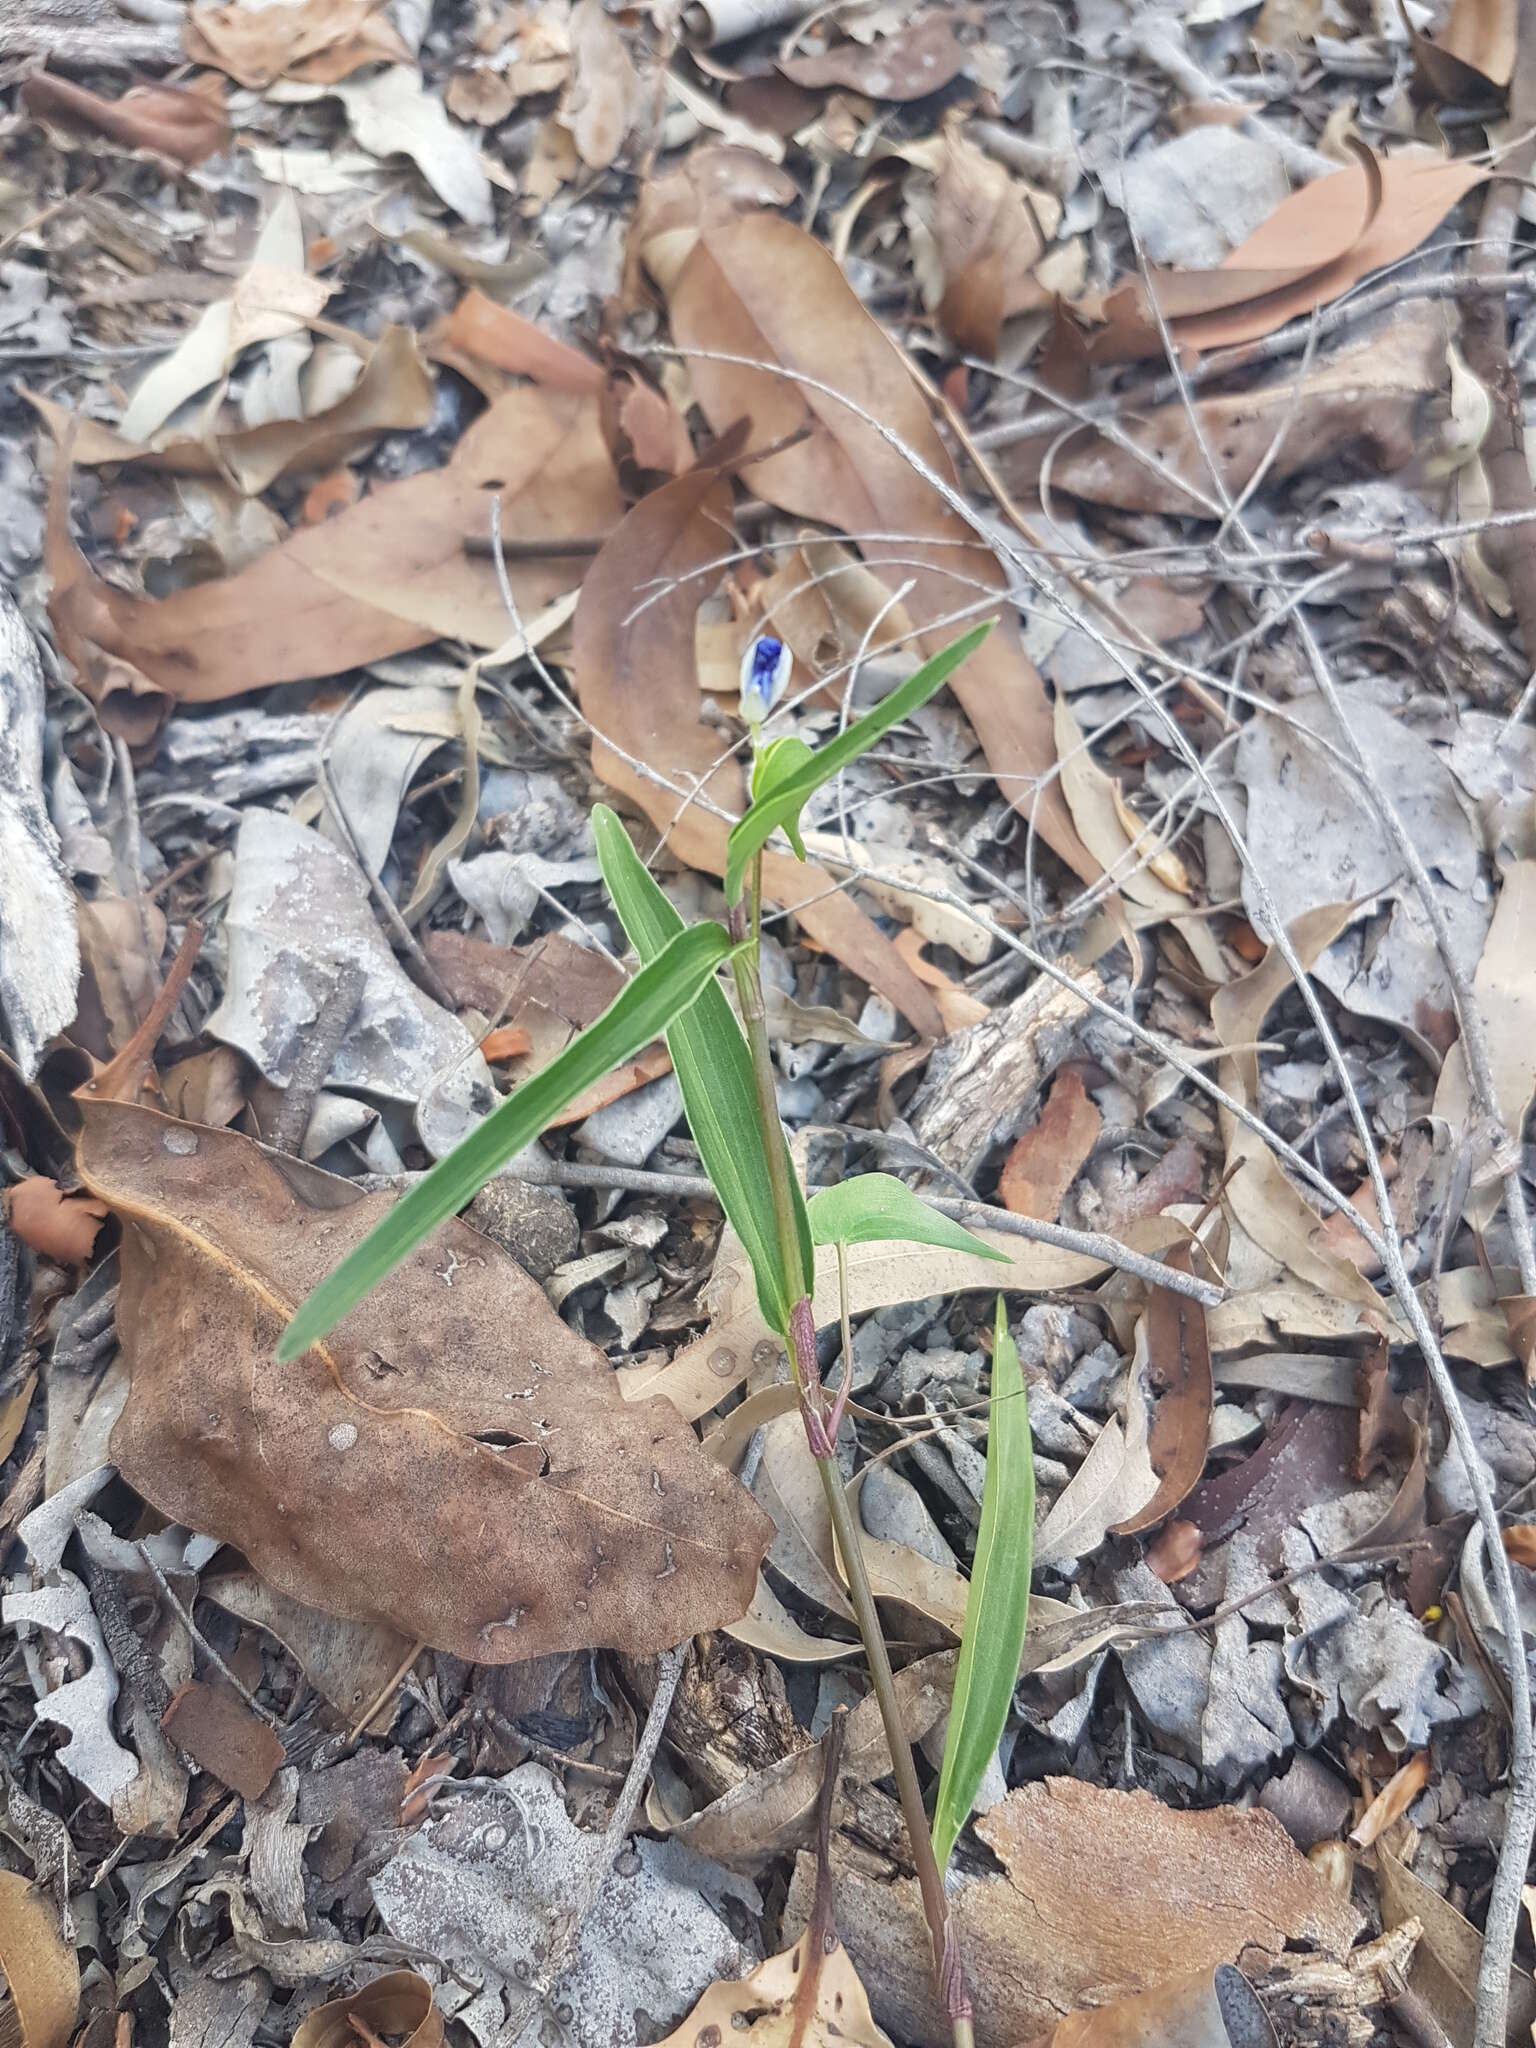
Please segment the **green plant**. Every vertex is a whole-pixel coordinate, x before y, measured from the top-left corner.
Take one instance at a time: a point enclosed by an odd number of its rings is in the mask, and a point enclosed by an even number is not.
[[[606,885],[642,966],[604,1015],[434,1167],[301,1306],[281,1338],[278,1357],[290,1362],[323,1337],[427,1235],[538,1134],[580,1091],[664,1030],[696,1143],[727,1217],[750,1257],[764,1318],[783,1338],[811,1453],[816,1462],[883,1719],[942,1987],[959,2048],[970,2048],[970,2004],[945,1899],[942,1871],[1000,1737],[1021,1653],[1027,1607],[1033,1491],[1027,1408],[1001,1299],[997,1310],[989,1452],[982,1521],[932,1834],[897,1700],[854,1512],[837,1471],[835,1445],[852,1378],[846,1256],[849,1245],[883,1238],[959,1247],[993,1259],[1004,1256],[926,1205],[899,1182],[883,1174],[860,1175],[805,1202],[779,1120],[759,963],[763,847],[781,826],[802,858],[798,821],[810,796],[932,695],[990,630],[982,625],[927,662],[880,705],[816,753],[796,738],[771,742],[756,753],[751,806],[730,834],[726,882],[731,928],[709,923],[687,927],[642,863],[617,816],[599,805],[593,831]],[[836,1248],[843,1336],[843,1381],[835,1399],[820,1382],[812,1301],[817,1245]],[[754,736],[787,676],[787,656],[760,642],[742,692]],[[715,975],[727,962],[734,976],[740,1023]]]

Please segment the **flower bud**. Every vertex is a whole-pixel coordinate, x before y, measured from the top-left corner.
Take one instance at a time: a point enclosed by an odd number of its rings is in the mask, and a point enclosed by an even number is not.
[[[792,653],[787,644],[772,635],[763,635],[754,640],[745,651],[741,667],[741,714],[750,726],[760,726],[784,694],[792,670]]]

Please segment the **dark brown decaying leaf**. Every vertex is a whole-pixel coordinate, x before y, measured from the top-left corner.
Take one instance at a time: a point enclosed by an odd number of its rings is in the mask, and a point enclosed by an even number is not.
[[[721,470],[701,466],[635,504],[598,555],[583,582],[574,626],[574,680],[582,708],[594,728],[593,763],[598,776],[642,808],[678,856],[706,872],[724,874],[727,824],[679,792],[695,791],[734,816],[744,805],[741,769],[734,759],[720,764],[720,735],[702,721],[695,672],[695,619],[711,580],[691,575],[729,546],[730,496]],[[943,1027],[933,999],[890,943],[821,870],[772,852],[765,856],[765,888],[772,900],[797,911],[807,931],[893,1002],[924,1035],[940,1036]],[[637,594],[657,588],[657,579],[674,579],[659,598],[641,605]],[[637,760],[677,787],[666,787],[633,765]]]
[[[446,466],[385,485],[318,527],[303,529],[234,576],[184,589],[160,601],[133,598],[96,578],[67,532],[65,464],[60,464],[51,501],[46,557],[54,582],[49,608],[61,642],[87,691],[131,737],[147,736],[160,718],[159,693],[184,702],[212,702],[269,684],[328,675],[453,634],[485,649],[500,645],[511,631],[490,559],[466,553],[466,542],[488,534],[490,490],[499,485],[508,538],[589,537],[616,524],[623,504],[600,430],[597,401],[529,387],[510,390],[469,428]],[[580,579],[584,559],[513,562],[510,579],[525,620]]]
[[[1074,1067],[1057,1076],[1038,1120],[1017,1138],[1001,1171],[998,1193],[1003,1205],[1014,1213],[1049,1222],[1056,1222],[1064,1197],[1097,1142],[1102,1125],[1100,1113],[1086,1093],[1081,1075]]]
[[[247,1800],[259,1800],[286,1759],[285,1747],[272,1730],[228,1686],[216,1687],[191,1678],[176,1691],[161,1718],[161,1728],[179,1750]]]
[[[940,479],[954,486],[951,460],[898,350],[852,291],[832,255],[795,224],[759,212],[700,230],[690,250],[684,234],[652,238],[645,259],[667,293],[675,339],[683,350],[718,351],[766,365],[762,369],[690,356],[689,369],[698,401],[718,433],[747,417],[755,445],[775,445],[806,429],[804,438],[742,471],[747,485],[782,510],[859,535],[899,533],[899,543],[861,542],[861,551],[872,564],[899,563],[891,575],[913,584],[904,601],[931,656],[955,636],[949,615],[1005,583],[997,560],[889,439],[894,434]],[[951,688],[974,728],[1000,789],[1074,872],[1091,881],[1100,871],[1073,827],[1057,778],[1040,785],[1056,763],[1052,719],[1042,680],[1022,649],[1013,614],[1005,609],[996,630],[953,679]],[[775,374],[775,365],[815,379],[840,397]]]
[[[1345,169],[1301,187],[1217,268],[1204,271],[1154,271],[1113,293],[1103,306],[1107,324],[1093,342],[1094,359],[1111,363],[1161,352],[1164,346],[1146,294],[1152,293],[1179,345],[1197,351],[1254,340],[1338,298],[1362,278],[1413,253],[1461,198],[1489,175],[1485,165],[1413,152],[1387,158],[1361,157]]]
[[[457,1220],[443,1227],[327,1341],[291,1368],[274,1365],[276,1339],[297,1304],[390,1206],[227,1131],[197,1130],[140,1107],[82,1096],[81,1173],[124,1222],[119,1328],[132,1375],[128,1402],[111,1441],[122,1475],[160,1511],[237,1546],[280,1591],[311,1605],[377,1622],[474,1662],[509,1663],[558,1649],[610,1646],[645,1654],[736,1618],[748,1605],[772,1528],[750,1497],[708,1457],[666,1401],[625,1404],[603,1356],[557,1319],[540,1289],[490,1242]]]
[[[1122,1792],[1059,1778],[1017,1787],[975,1823],[976,1831],[1005,1867],[1006,1875],[961,1885],[950,1897],[982,2041],[1015,2042],[1050,2028],[1083,2004],[1135,1996],[1229,1962],[1253,1969],[1290,1941],[1307,1942],[1336,1957],[1349,1948],[1363,1919],[1300,1854],[1278,1821],[1260,1810],[1173,1811],[1147,1792]],[[839,1927],[881,2024],[895,2037],[929,2048],[946,2048],[953,2035],[933,1984],[916,1883],[876,1875],[834,1835]],[[809,1907],[813,1859],[800,1856],[785,1918],[787,1929],[803,1926]]]
[[[917,15],[893,33],[866,43],[845,41],[823,52],[779,60],[778,71],[795,83],[806,88],[843,87],[878,100],[902,102],[920,99],[950,83],[965,68],[968,52],[955,35],[953,23],[946,8],[934,8]]]
[[[259,89],[284,76],[315,84],[336,83],[367,63],[412,63],[412,53],[392,25],[382,0],[297,0],[297,4],[256,9],[228,0],[228,4],[195,7],[189,12],[184,33],[189,58],[219,67],[245,86]]]
[[[133,87],[114,101],[42,71],[25,80],[21,101],[34,118],[53,120],[66,127],[102,135],[129,147],[147,150],[190,167],[201,163],[228,144],[231,129],[217,81],[205,81],[198,90],[162,85]]]
[[[1150,1291],[1145,1314],[1148,1372],[1156,1398],[1149,1429],[1148,1453],[1160,1483],[1152,1499],[1135,1515],[1110,1529],[1110,1535],[1122,1538],[1149,1530],[1182,1503],[1200,1481],[1207,1454],[1214,1394],[1206,1312],[1203,1304],[1162,1288]],[[1179,1246],[1165,1260],[1170,1269],[1192,1273],[1191,1251]]]

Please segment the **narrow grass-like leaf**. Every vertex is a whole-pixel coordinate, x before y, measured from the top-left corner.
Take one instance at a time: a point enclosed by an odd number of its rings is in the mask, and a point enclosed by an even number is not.
[[[804,804],[814,792],[865,752],[895,725],[921,707],[989,634],[991,621],[976,627],[926,662],[913,676],[831,742],[816,751],[796,773],[775,782],[750,808],[729,834],[725,883],[726,901],[734,906],[741,898],[748,867],[777,827],[797,824]]]
[[[934,1852],[942,1874],[1002,1735],[1018,1675],[1027,1624],[1034,1523],[1034,1476],[1026,1394],[1017,1352],[1007,1325],[1004,1301],[998,1297],[992,1365],[989,1441],[982,1511],[933,1823]]]
[[[741,1240],[753,1268],[760,1306],[769,1326],[786,1336],[790,1309],[809,1291],[814,1257],[803,1195],[785,1150],[799,1227],[801,1271],[787,1272],[779,1241],[749,1049],[723,989],[713,984],[668,1028],[667,1039],[694,1139],[729,1222]],[[604,805],[593,810],[594,840],[607,887],[628,937],[644,963],[654,959],[684,926],[681,918],[640,859],[618,817]]]
[[[817,1192],[807,1205],[815,1243],[848,1245],[877,1241],[905,1241],[972,1253],[983,1258],[1008,1264],[1008,1257],[953,1220],[933,1209],[896,1177],[881,1173],[866,1173]]]
[[[324,1336],[446,1218],[456,1212],[510,1159],[536,1138],[565,1106],[619,1064],[639,1052],[714,985],[714,974],[732,948],[723,927],[709,922],[681,931],[633,978],[604,1013],[539,1073],[524,1083],[411,1189],[357,1248],[309,1295],[283,1332],[276,1354],[280,1362],[290,1362]]]

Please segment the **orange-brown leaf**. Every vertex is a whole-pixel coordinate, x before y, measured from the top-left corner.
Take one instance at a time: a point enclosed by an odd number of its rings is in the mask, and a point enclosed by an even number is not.
[[[104,1203],[87,1193],[66,1194],[51,1178],[32,1175],[4,1191],[4,1207],[12,1234],[42,1256],[64,1265],[82,1265],[91,1258],[99,1231],[108,1211]]]
[[[1148,1367],[1156,1399],[1149,1429],[1148,1454],[1160,1483],[1154,1496],[1141,1511],[1109,1532],[1122,1538],[1153,1527],[1188,1496],[1200,1480],[1208,1451],[1214,1392],[1206,1313],[1203,1304],[1161,1288],[1151,1291],[1145,1313]],[[1180,1246],[1165,1261],[1171,1270],[1192,1272],[1189,1248]]]
[[[1160,352],[1163,344],[1146,298],[1149,289],[1181,346],[1199,351],[1254,340],[1335,300],[1364,277],[1413,253],[1464,195],[1488,176],[1487,166],[1414,152],[1383,159],[1364,159],[1300,188],[1218,267],[1207,271],[1157,271],[1124,287],[1105,303],[1108,325],[1093,347],[1096,360],[1119,361]]]
[[[1099,1111],[1087,1095],[1080,1073],[1070,1068],[1056,1078],[1038,1120],[1015,1141],[999,1178],[999,1197],[1011,1212],[1047,1222],[1056,1222],[1065,1195],[1096,1144],[1103,1123]]]

